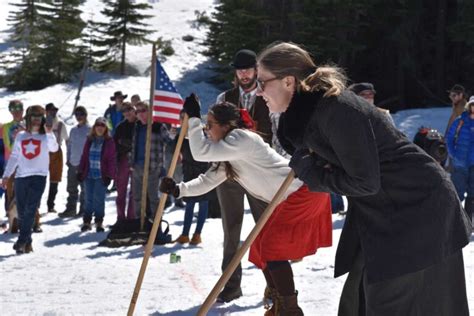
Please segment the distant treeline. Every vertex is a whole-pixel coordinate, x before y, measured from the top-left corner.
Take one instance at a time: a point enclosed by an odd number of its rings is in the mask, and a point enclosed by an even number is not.
[[[228,65],[236,51],[242,48],[249,48],[258,51],[274,41],[292,41],[305,46],[313,55],[317,63],[334,63],[344,68],[352,82],[368,81],[374,83],[377,92],[376,103],[393,111],[409,107],[421,107],[449,103],[446,91],[455,83],[461,83],[474,93],[474,0],[362,0],[358,1],[342,0],[220,0],[216,11],[212,17],[197,14],[201,21],[210,25],[209,35],[206,43],[209,55],[223,65]]]

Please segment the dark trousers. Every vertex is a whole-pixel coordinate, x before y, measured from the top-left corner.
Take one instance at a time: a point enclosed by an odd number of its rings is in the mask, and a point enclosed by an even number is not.
[[[131,180],[132,174],[128,161],[125,157],[118,161],[116,181],[115,182],[117,190],[116,204],[117,210],[117,217],[119,220],[130,219],[135,219],[134,203],[132,191],[132,185],[130,185],[130,189],[128,191],[128,209],[127,206],[127,191],[129,180]]]
[[[358,256],[348,276],[341,295],[338,316],[423,316],[427,315],[448,316],[469,316],[467,299],[462,249],[446,258],[441,262],[419,271],[391,279],[368,284],[361,252]]]
[[[240,236],[244,213],[244,196],[246,195],[249,202],[251,212],[256,223],[264,211],[268,204],[265,202],[255,198],[248,194],[240,184],[232,180],[228,180],[217,187],[217,193],[221,210],[222,220],[224,235],[224,243],[222,267],[222,271],[224,271],[234,256],[240,245]],[[242,271],[241,264],[239,264],[227,283],[225,288],[239,288],[241,283]]]
[[[85,193],[84,182],[79,182],[77,178],[77,174],[78,166],[74,166],[68,163],[67,180],[67,190],[68,194],[66,206],[66,211],[73,211],[75,212],[77,208],[77,203],[79,199],[80,202],[80,209],[84,210],[85,206]],[[78,187],[81,189],[80,194]],[[82,213],[84,212],[79,212]]]
[[[35,214],[40,204],[41,198],[46,186],[46,176],[27,176],[29,177],[15,178],[15,197],[17,208],[18,218],[20,231],[18,239],[19,244],[32,243],[31,232],[35,219]]]

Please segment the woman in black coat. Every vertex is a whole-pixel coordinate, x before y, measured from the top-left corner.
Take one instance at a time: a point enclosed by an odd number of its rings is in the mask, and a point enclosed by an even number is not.
[[[258,56],[258,94],[264,98],[271,112],[282,112],[278,133],[279,139],[285,149],[293,154],[290,165],[298,177],[314,191],[334,192],[348,197],[349,208],[336,255],[335,277],[350,272],[341,295],[338,315],[468,315],[462,248],[469,242],[471,227],[448,175],[437,162],[412,143],[388,121],[385,115],[361,98],[345,89],[345,76],[339,69],[331,67],[316,67],[308,53],[296,45],[289,43],[280,43],[267,48]]]

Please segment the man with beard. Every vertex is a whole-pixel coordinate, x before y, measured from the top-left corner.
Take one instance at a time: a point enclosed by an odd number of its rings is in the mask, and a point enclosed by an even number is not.
[[[217,99],[217,103],[227,101],[247,110],[255,123],[256,131],[265,141],[271,145],[272,139],[272,133],[271,122],[268,108],[263,98],[256,95],[257,87],[256,80],[257,76],[256,63],[256,53],[250,50],[243,49],[237,52],[231,65],[235,69],[234,88],[226,91],[219,95]],[[217,187],[217,193],[221,210],[222,219],[224,234],[224,245],[222,267],[223,272],[234,256],[240,244],[240,236],[244,212],[244,196],[246,195],[249,202],[251,212],[255,221],[259,219],[268,204],[263,201],[252,197],[239,183],[234,180],[228,180]],[[217,302],[229,302],[242,296],[241,285],[242,270],[240,263],[224,288],[217,298]]]

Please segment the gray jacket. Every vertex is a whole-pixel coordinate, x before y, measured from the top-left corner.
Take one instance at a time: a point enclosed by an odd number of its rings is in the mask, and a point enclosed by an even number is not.
[[[69,138],[66,143],[67,145],[67,162],[74,166],[78,166],[79,165],[84,146],[91,127],[87,122],[86,124],[81,126],[77,125],[71,129]]]

